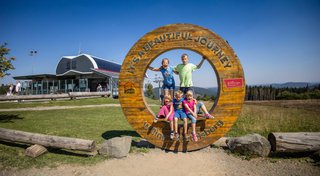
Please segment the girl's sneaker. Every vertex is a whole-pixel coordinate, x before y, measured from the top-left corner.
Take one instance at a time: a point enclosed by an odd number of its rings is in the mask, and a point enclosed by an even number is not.
[[[175,137],[178,142],[179,140],[179,134],[177,133],[175,133]]]
[[[174,134],[173,130],[170,134],[170,139],[173,140],[174,138]]]
[[[155,116],[154,121],[154,123],[158,123],[157,122],[159,118],[158,116]]]
[[[189,141],[189,139],[187,135],[188,134],[183,134],[183,140],[185,141]]]
[[[206,116],[204,117],[211,119],[213,119],[215,117],[213,116],[208,113],[204,115]]]
[[[196,133],[192,133],[192,137],[193,141],[197,142],[198,140]]]

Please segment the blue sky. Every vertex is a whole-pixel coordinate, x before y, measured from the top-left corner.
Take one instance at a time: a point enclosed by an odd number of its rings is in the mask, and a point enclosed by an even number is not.
[[[158,0],[134,1],[71,0],[0,0],[1,9],[0,14],[1,23],[0,32],[0,43],[7,42],[12,55],[18,59],[13,63],[17,70],[9,72],[13,75],[3,78],[0,83],[14,82],[10,76],[30,75],[33,69],[33,74],[50,73],[55,73],[56,66],[61,57],[67,55],[77,55],[80,45],[82,52],[121,63],[129,50],[138,39],[148,32],[164,25],[175,23],[189,23],[199,25],[210,29],[228,41],[237,54],[244,69],[247,84],[281,83],[291,81],[320,82],[320,1],[308,0],[267,0],[243,0],[228,0],[164,1]],[[204,67],[194,74],[194,83],[199,86],[208,87],[216,85],[215,81],[206,81],[212,78],[212,70],[207,62]],[[174,62],[179,63],[182,51],[163,53]],[[191,62],[198,63],[201,56],[191,52]],[[31,50],[37,50],[38,54],[32,57],[28,55]],[[151,66],[159,66],[158,58]],[[152,78],[155,73],[150,73]]]

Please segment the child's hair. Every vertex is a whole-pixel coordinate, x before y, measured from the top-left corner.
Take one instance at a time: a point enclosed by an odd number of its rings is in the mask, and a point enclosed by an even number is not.
[[[181,90],[179,90],[175,92],[175,97],[177,95],[181,95],[182,97],[183,93]]]
[[[186,96],[193,96],[193,91],[189,90],[188,92],[187,90]]]
[[[168,62],[169,65],[169,59],[168,58],[164,58],[164,60],[163,58],[161,63],[163,66],[163,63],[166,59]]]
[[[168,99],[171,103],[172,99],[170,95],[166,95],[165,94],[164,99]]]
[[[184,53],[184,54],[181,55],[181,58],[186,57],[188,57],[188,55]]]

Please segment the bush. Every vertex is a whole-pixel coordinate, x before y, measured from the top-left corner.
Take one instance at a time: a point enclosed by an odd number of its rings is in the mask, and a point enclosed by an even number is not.
[[[9,88],[9,86],[7,85],[4,86],[3,84],[0,88],[0,95],[4,95],[8,92]]]
[[[315,90],[314,91],[309,93],[309,97],[312,99],[320,99],[320,90],[317,89]]]
[[[289,100],[300,99],[302,98],[298,95],[300,94],[290,92],[288,91],[284,91],[280,93],[277,97],[277,99],[284,100]]]

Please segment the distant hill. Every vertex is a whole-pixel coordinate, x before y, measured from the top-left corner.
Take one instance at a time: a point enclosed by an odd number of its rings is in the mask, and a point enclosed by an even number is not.
[[[265,84],[261,86],[270,86],[270,85],[275,88],[287,88],[285,87],[292,88],[302,88],[307,86],[311,87],[318,86],[320,83],[316,83],[304,82],[288,82],[284,83],[279,83]],[[250,86],[252,86],[251,84]]]
[[[217,94],[217,87],[208,88],[194,87],[193,88],[194,92],[198,95],[203,96],[205,95],[210,96],[214,95],[215,97]],[[158,97],[159,95],[158,96],[159,92],[159,88],[154,88],[153,91],[155,96]],[[175,90],[179,90],[179,86],[177,86]]]
[[[319,85],[320,83],[300,82],[288,82],[284,83],[277,83],[267,84],[251,85],[248,86],[252,86],[270,86],[270,85],[275,88],[286,88],[286,87],[290,88],[294,88],[294,87],[298,88],[302,88],[307,86],[308,84],[309,88],[311,88]],[[212,96],[212,95],[216,96],[218,92],[218,87],[211,87],[207,88],[197,87],[193,87],[194,90],[197,95],[204,96],[205,94],[208,96]],[[156,97],[158,97],[159,91],[159,89],[158,88],[154,88],[153,91]],[[179,90],[179,86],[177,86],[175,90]]]

